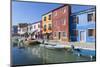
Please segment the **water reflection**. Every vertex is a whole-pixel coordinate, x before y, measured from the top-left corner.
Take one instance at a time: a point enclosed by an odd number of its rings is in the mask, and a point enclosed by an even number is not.
[[[92,60],[88,57],[85,57],[79,56],[75,54],[71,53],[73,52],[68,52],[64,49],[48,49],[44,47],[40,47],[39,45],[34,45],[36,46],[30,46],[23,48],[19,49],[21,48],[16,47],[12,47],[12,64],[15,65],[25,65],[29,64],[27,65],[32,64],[40,64],[55,63],[69,62],[84,61],[90,61]]]
[[[12,63],[14,65],[23,65],[36,64],[42,64],[42,59],[40,58],[36,55],[34,54],[33,56],[33,53],[29,51],[25,48],[23,49],[22,47],[21,49],[17,47],[13,47],[15,48],[12,48],[12,58],[13,56]]]

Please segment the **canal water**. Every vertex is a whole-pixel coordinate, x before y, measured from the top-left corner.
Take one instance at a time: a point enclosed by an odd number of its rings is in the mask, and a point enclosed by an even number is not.
[[[65,49],[49,49],[44,47],[40,47],[40,45],[35,45],[33,46],[29,46],[22,48],[20,48],[16,46],[12,47],[12,51],[11,49],[12,53],[12,65],[28,65],[32,64],[33,65],[42,64],[57,63],[61,63],[74,62],[89,61],[93,61],[96,59],[91,59],[90,57],[82,56],[77,56],[79,55],[72,53],[74,52],[70,52]]]

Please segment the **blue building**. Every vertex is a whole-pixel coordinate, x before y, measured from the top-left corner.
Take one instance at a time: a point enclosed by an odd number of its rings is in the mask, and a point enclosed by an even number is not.
[[[12,34],[14,35],[18,34],[18,26],[17,25],[13,25],[12,28]]]
[[[96,15],[96,8],[93,8],[86,10],[75,13],[72,13],[70,17],[70,41],[86,42],[95,42],[95,35],[96,21],[96,17],[95,19]]]

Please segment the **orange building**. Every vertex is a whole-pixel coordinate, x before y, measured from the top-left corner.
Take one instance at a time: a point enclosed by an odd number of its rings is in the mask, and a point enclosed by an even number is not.
[[[48,12],[50,13],[47,13],[43,15],[42,16],[42,33],[44,37],[44,38],[48,39],[46,38],[51,39],[52,39],[52,12]]]

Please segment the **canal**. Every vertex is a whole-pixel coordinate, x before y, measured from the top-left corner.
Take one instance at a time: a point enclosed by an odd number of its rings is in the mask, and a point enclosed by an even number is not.
[[[30,65],[34,64],[32,65],[42,64],[57,63],[63,63],[74,62],[89,61],[94,61],[95,59],[96,58],[91,59],[90,57],[82,56],[78,56],[78,55],[73,53],[73,52],[68,51],[65,49],[49,49],[44,47],[40,47],[40,45],[35,45],[33,46],[28,46],[21,48],[20,48],[17,46],[13,46],[11,50],[12,54],[12,65],[28,65],[32,64]]]

